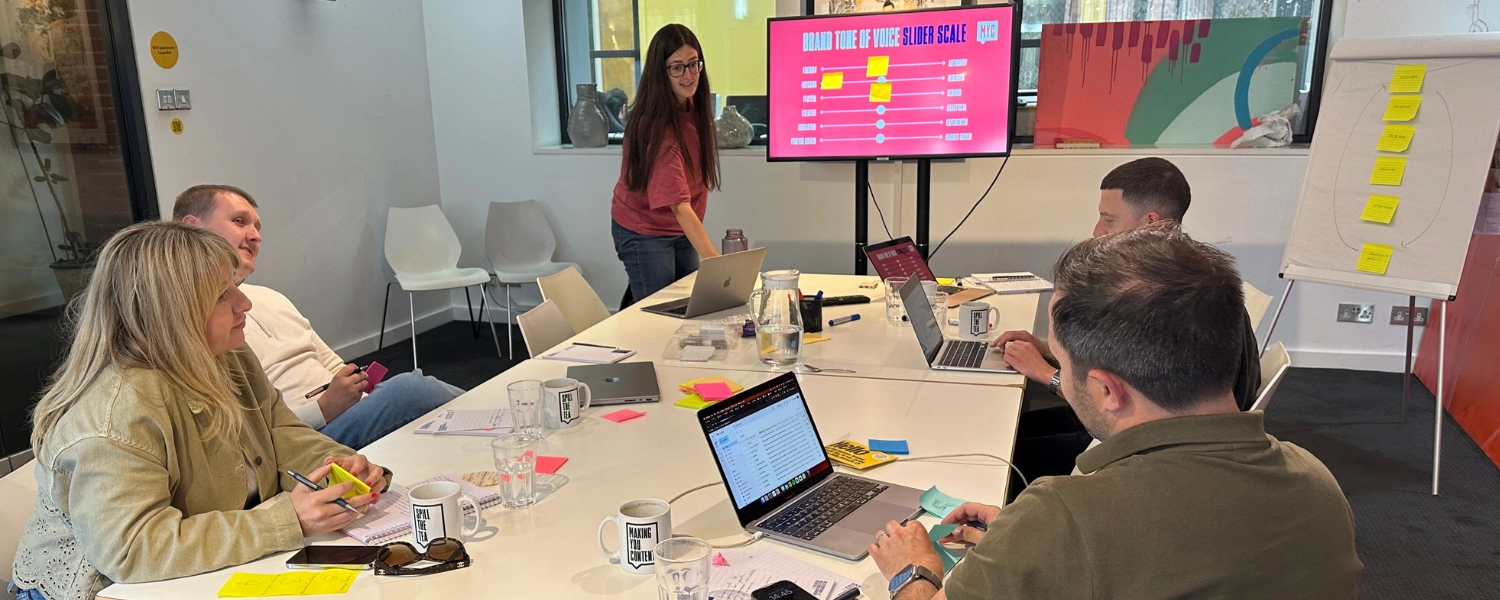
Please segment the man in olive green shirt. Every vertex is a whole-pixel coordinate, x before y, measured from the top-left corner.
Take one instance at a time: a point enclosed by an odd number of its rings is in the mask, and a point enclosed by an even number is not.
[[[898,600],[1098,598],[1354,598],[1362,565],[1355,552],[1352,514],[1339,486],[1323,464],[1305,450],[1266,434],[1260,412],[1240,413],[1232,392],[1243,335],[1243,302],[1239,276],[1230,257],[1171,228],[1150,228],[1093,238],[1067,251],[1055,266],[1056,292],[1050,306],[1052,346],[1061,366],[1062,393],[1100,445],[1078,456],[1078,467],[1090,475],[1041,478],[1005,509],[967,502],[945,517],[944,523],[988,523],[987,529],[963,525],[943,541],[975,544],[943,584],[941,563],[922,524],[889,523],[869,549]]]

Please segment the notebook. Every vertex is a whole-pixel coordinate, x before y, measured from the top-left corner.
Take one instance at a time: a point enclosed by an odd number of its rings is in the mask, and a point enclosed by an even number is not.
[[[351,538],[365,545],[380,545],[408,534],[412,526],[407,487],[392,483],[388,490],[381,495],[380,499],[368,512],[341,531]],[[462,493],[475,499],[482,509],[498,505],[501,499],[498,493],[475,485],[453,474],[441,474],[413,484],[413,486],[436,481],[447,481],[459,484]],[[466,515],[471,512],[465,507]]]

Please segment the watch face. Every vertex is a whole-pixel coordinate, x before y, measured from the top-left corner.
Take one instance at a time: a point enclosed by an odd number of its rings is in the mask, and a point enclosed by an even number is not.
[[[905,583],[914,576],[914,566],[909,566],[899,572],[892,578],[887,590],[893,594]]]

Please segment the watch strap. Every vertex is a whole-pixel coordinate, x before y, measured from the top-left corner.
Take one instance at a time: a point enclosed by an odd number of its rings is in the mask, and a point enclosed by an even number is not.
[[[1055,371],[1048,384],[1048,392],[1054,395],[1059,395],[1058,391],[1061,381],[1061,374],[1060,369]]]
[[[892,599],[896,598],[900,593],[914,582],[920,579],[926,581],[934,586],[936,590],[942,590],[942,579],[924,566],[913,564],[902,570],[902,572],[910,571],[911,575],[897,587],[889,591]]]

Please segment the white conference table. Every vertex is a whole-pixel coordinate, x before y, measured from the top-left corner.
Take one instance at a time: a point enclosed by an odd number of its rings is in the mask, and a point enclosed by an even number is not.
[[[891,324],[886,318],[884,284],[874,289],[860,289],[860,283],[879,281],[875,276],[803,274],[799,281],[800,290],[809,295],[821,290],[828,296],[865,295],[872,298],[872,303],[827,307],[823,309],[824,328],[820,334],[831,338],[827,341],[802,346],[802,361],[815,367],[855,370],[856,374],[824,373],[835,376],[1023,387],[1026,380],[1022,375],[929,369],[910,323]],[[771,371],[775,368],[760,363],[754,338],[747,338],[726,360],[697,363],[662,358],[676,330],[685,323],[714,321],[739,314],[748,316],[750,307],[739,307],[687,320],[643,312],[641,307],[689,297],[696,273],[683,279],[562,343],[561,348],[573,341],[621,347],[637,351],[630,361],[649,360],[659,365],[693,367],[732,371]],[[1030,330],[1034,325],[1040,294],[989,295],[981,300],[999,309],[999,318],[991,337],[1008,330]],[[826,325],[828,319],[851,314],[861,314],[859,321],[831,327]],[[949,318],[957,318],[957,308],[949,309]],[[944,323],[945,331],[954,336],[954,328]]]
[[[348,597],[400,600],[435,597],[580,598],[657,598],[654,575],[628,575],[602,555],[595,540],[598,523],[625,501],[648,496],[668,500],[692,487],[721,480],[693,412],[673,405],[682,395],[678,383],[718,373],[749,387],[772,378],[776,373],[659,366],[657,370],[663,402],[630,406],[648,416],[618,424],[599,418],[619,406],[589,408],[582,425],[550,435],[540,453],[570,458],[559,472],[570,481],[528,510],[485,509],[482,533],[465,544],[475,561],[471,567],[441,574],[406,578],[359,575]],[[912,457],[970,453],[1011,457],[1021,402],[1020,388],[812,375],[798,375],[824,444],[844,439],[891,438],[909,440]],[[393,470],[397,482],[410,483],[438,474],[494,469],[486,437],[416,435],[412,432],[419,420],[363,449],[372,460]],[[955,497],[1000,504],[1007,493],[1008,471],[997,461],[985,457],[931,461],[899,461],[861,473],[877,479],[923,489],[935,485]],[[247,564],[186,578],[142,584],[115,584],[98,597],[118,600],[212,598],[233,572],[284,573],[288,551]],[[673,531],[723,544],[745,539],[723,487],[713,487],[689,494],[673,505]],[[562,377],[571,363],[530,359],[463,395],[443,408],[497,408],[507,406],[505,386],[516,380]],[[871,558],[854,563],[771,540],[760,540],[750,548],[769,548],[867,584],[866,598],[886,598],[883,579]],[[353,543],[341,534],[314,537],[314,543]],[[930,525],[938,521],[926,514],[921,519]]]

